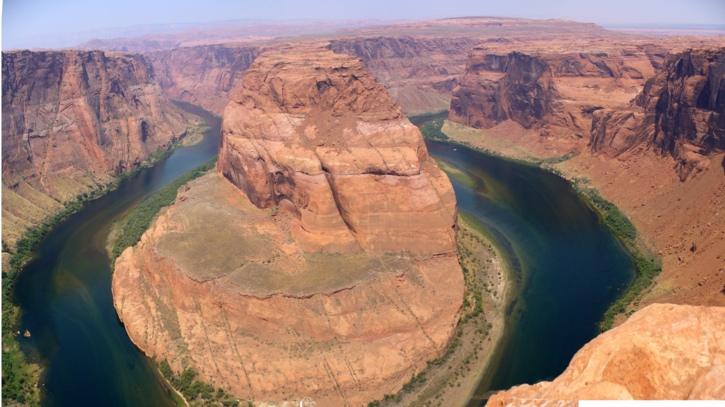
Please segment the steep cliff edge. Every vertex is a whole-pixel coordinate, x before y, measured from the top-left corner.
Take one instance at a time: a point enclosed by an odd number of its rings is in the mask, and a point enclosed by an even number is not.
[[[116,261],[113,283],[114,304],[132,340],[151,357],[168,361],[175,371],[192,366],[204,380],[229,390],[238,397],[258,401],[292,401],[310,397],[320,405],[361,405],[396,391],[445,348],[457,323],[463,297],[463,279],[455,248],[455,199],[451,184],[428,155],[420,134],[357,60],[316,46],[299,45],[266,51],[255,60],[223,114],[223,137],[217,171],[190,183],[173,205],[162,212],[137,246],[127,249]]]
[[[219,115],[222,113],[232,91],[259,52],[257,47],[237,45],[200,45],[146,53],[145,55],[152,63],[162,91],[170,99],[181,100],[201,106],[207,110]]]
[[[665,302],[704,305],[724,305],[725,299],[722,289],[725,284],[722,255],[725,251],[725,219],[721,216],[725,198],[725,179],[723,175],[722,124],[722,67],[722,39],[704,43],[680,42],[619,46],[616,42],[607,46],[572,40],[570,44],[489,44],[472,52],[468,70],[455,93],[449,117],[442,130],[450,139],[503,155],[545,164],[585,188],[593,187],[631,219],[637,230],[637,238],[662,258],[662,270],[653,284],[640,293],[641,297],[628,307],[628,313],[653,302]],[[553,113],[536,118],[530,108],[529,122],[508,118],[500,122],[493,113],[511,106],[508,99],[501,103],[496,97],[507,96],[504,77],[514,67],[493,63],[497,60],[507,61],[514,49],[546,63],[554,81]],[[563,113],[574,119],[575,127],[557,126]],[[527,87],[529,91],[542,88],[540,80],[532,80]]]
[[[725,339],[722,334],[725,329],[725,307],[702,307],[667,304],[653,304],[635,313],[622,325],[598,336],[582,348],[574,357],[566,370],[553,381],[519,386],[496,394],[488,401],[487,406],[542,406],[547,405],[576,406],[578,400],[605,399],[725,399]]]
[[[41,52],[20,51],[3,54],[2,138],[3,152],[3,241],[14,242],[25,228],[34,224],[61,207],[63,203],[108,181],[113,177],[135,167],[160,148],[167,146],[185,131],[186,121],[182,112],[161,96],[151,65],[140,55],[110,54],[98,51],[47,51]]]
[[[381,83],[385,84],[392,96],[408,115],[444,110],[448,107],[451,90],[464,70],[467,53],[480,41],[474,37],[434,37],[430,38],[407,36],[375,36],[332,39],[329,46],[333,51],[350,55],[360,58],[367,68]]]
[[[651,148],[675,158],[678,175],[683,181],[692,174],[706,169],[709,165],[708,155],[725,151],[725,48],[710,50],[691,50],[671,56],[661,70],[652,78],[648,80],[642,91],[627,109],[611,109],[598,112],[594,115],[590,145],[593,151],[611,156],[620,156],[637,148]]]
[[[600,49],[591,44],[582,44],[580,52],[575,50],[578,45],[575,41],[570,50],[558,52],[534,44],[511,46],[515,51],[508,50],[506,44],[476,47],[470,54],[465,73],[459,81],[459,86],[454,89],[449,112],[449,119],[475,128],[489,129],[508,121],[513,122],[525,129],[535,129],[543,136],[588,139],[593,112],[606,107],[623,106],[634,96],[647,77],[653,74],[655,65],[659,63],[659,54],[650,47],[629,45]]]

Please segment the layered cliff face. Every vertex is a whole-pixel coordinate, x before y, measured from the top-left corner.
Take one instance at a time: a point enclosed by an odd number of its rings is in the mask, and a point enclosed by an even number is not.
[[[717,399],[725,398],[725,339],[722,334],[725,329],[725,307],[702,307],[667,304],[653,304],[635,313],[622,325],[600,335],[582,348],[574,357],[566,370],[553,381],[519,386],[496,394],[488,401],[487,406],[543,406],[547,405],[576,406],[578,400],[619,399],[672,399],[676,400]]]
[[[457,322],[463,295],[463,280],[455,249],[455,198],[449,181],[428,155],[420,134],[358,60],[316,46],[299,45],[266,51],[255,60],[223,114],[223,137],[217,171],[189,184],[146,232],[138,245],[125,251],[117,260],[113,280],[114,303],[131,339],[151,357],[168,360],[175,370],[193,366],[203,379],[244,398],[262,402],[297,401],[309,396],[319,405],[361,405],[396,391],[445,348]]]
[[[168,145],[184,132],[186,120],[181,112],[160,94],[151,66],[143,57],[136,55],[108,54],[98,51],[34,52],[22,51],[3,54],[2,68],[3,72],[3,209],[4,217],[3,240],[14,241],[24,228],[37,222],[64,202],[138,165],[152,153]]]
[[[451,102],[449,118],[477,128],[489,128],[505,120],[513,120],[526,128],[530,128],[553,114],[559,96],[555,88],[551,69],[545,61],[539,58],[516,52],[507,55],[481,54],[471,59],[467,67],[466,73],[460,81]]]
[[[444,110],[448,107],[451,91],[458,77],[463,73],[468,52],[478,43],[478,39],[471,37],[437,37],[430,38],[405,36],[401,37],[375,36],[331,40],[330,47],[333,51],[350,55],[360,58],[368,69],[381,83],[385,84],[393,97],[403,108],[406,113],[411,114]]]
[[[314,247],[344,247],[357,244],[367,250],[445,251],[452,244],[455,200],[446,177],[437,168],[427,152],[419,132],[403,115],[384,89],[366,72],[358,61],[347,56],[330,52],[322,53],[302,47],[301,51],[269,54],[245,75],[241,90],[228,105],[224,115],[223,137],[218,166],[223,175],[247,193],[251,201],[262,208],[280,204],[291,209],[300,218],[299,237]],[[317,65],[311,62],[310,55],[321,60]]]
[[[573,47],[582,46],[581,52],[566,51],[554,52],[550,49],[554,45],[524,44],[492,44],[474,49],[470,54],[465,73],[454,90],[449,111],[449,119],[472,127],[489,129],[509,120],[526,129],[534,129],[544,136],[588,138],[593,112],[604,107],[625,105],[638,91],[646,78],[652,75],[660,59],[658,48],[641,46],[623,46],[602,51],[587,43],[579,45],[575,42]],[[506,49],[517,47],[521,49],[513,52]]]
[[[627,108],[604,110],[595,114],[590,145],[593,151],[613,156],[619,156],[638,148],[652,148],[662,153],[671,155],[677,162],[677,170],[681,179],[686,179],[692,174],[706,169],[709,165],[708,154],[725,151],[725,47],[714,50],[691,50],[672,56],[658,73],[646,83],[643,90]]]
[[[244,72],[251,64],[258,53],[258,48],[249,46],[219,45],[200,45],[202,46],[181,47],[168,50],[153,52],[146,54],[152,63],[162,90],[167,97],[176,100],[181,100],[201,106],[214,113],[220,114],[227,102],[231,92],[238,83]]]

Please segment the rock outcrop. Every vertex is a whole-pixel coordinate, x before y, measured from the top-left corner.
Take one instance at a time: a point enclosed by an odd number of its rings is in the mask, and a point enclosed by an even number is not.
[[[98,51],[46,51],[42,52],[18,51],[3,54],[2,138],[3,210],[4,216],[3,239],[15,240],[25,227],[39,221],[66,201],[138,165],[152,153],[168,145],[185,131],[186,123],[183,113],[161,96],[151,65],[140,55],[108,54]]]
[[[478,128],[490,128],[501,122],[511,119],[526,128],[539,124],[554,113],[559,97],[554,85],[552,71],[548,64],[541,58],[516,52],[504,55],[484,54],[473,56],[468,64],[466,73],[461,79],[451,102],[449,119]]]
[[[671,155],[677,161],[676,168],[681,179],[686,179],[692,174],[706,169],[709,164],[708,155],[725,151],[725,47],[714,50],[691,50],[671,56],[657,75],[648,80],[642,91],[626,109],[610,109],[596,112],[592,125],[590,145],[593,151],[613,156],[620,156],[638,148],[652,148],[661,153]]]
[[[725,329],[725,307],[703,307],[668,304],[653,304],[635,313],[622,325],[600,335],[582,348],[574,357],[566,370],[553,381],[520,386],[495,394],[487,403],[488,407],[511,406],[576,406],[578,400],[605,399],[666,399],[685,400],[725,398],[725,338],[722,334]]]
[[[385,84],[392,96],[407,114],[412,114],[444,110],[448,107],[452,85],[463,72],[468,52],[480,41],[473,37],[451,37],[375,36],[334,39],[330,42],[330,49],[360,58],[367,68],[381,83]]]
[[[365,70],[359,60],[312,45],[298,45],[266,51],[257,58],[225,110],[218,170],[189,184],[171,207],[162,212],[137,246],[128,249],[117,259],[113,280],[114,304],[132,340],[151,357],[168,360],[174,370],[193,367],[203,379],[242,398],[263,402],[295,401],[309,396],[319,405],[361,405],[394,392],[444,350],[457,323],[463,297],[463,278],[455,250],[455,198],[450,183],[427,152],[418,129],[407,120],[383,88]]]
[[[564,51],[557,53],[531,45],[520,45],[521,50],[505,51],[506,44],[476,47],[470,54],[465,73],[454,90],[449,111],[449,119],[472,127],[488,129],[507,121],[513,121],[525,129],[536,129],[544,136],[552,135],[566,137],[588,138],[593,112],[608,106],[622,106],[634,95],[634,91],[654,72],[653,65],[658,63],[660,57],[657,48],[641,46],[623,46],[619,49],[598,50],[591,44],[584,44],[582,52]]]
[[[258,48],[251,46],[219,45],[199,45],[147,53],[146,55],[153,64],[161,89],[168,98],[184,101],[198,105],[216,114],[221,114],[233,90],[258,53]]]

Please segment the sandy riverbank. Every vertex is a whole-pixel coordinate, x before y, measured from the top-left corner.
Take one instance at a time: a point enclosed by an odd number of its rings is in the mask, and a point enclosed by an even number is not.
[[[389,396],[373,405],[385,406],[465,406],[473,395],[495,352],[504,332],[504,313],[510,297],[511,280],[502,258],[481,229],[470,220],[460,216],[459,220],[458,241],[459,260],[464,271],[466,288],[466,298],[456,333],[443,355],[434,361],[429,362],[428,367],[409,382],[399,394]]]

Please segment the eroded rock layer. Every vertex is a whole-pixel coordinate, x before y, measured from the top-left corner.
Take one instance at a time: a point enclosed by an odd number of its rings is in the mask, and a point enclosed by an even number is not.
[[[635,313],[622,325],[600,335],[582,348],[574,357],[566,370],[553,381],[519,386],[496,394],[488,401],[487,406],[576,406],[579,400],[620,399],[665,399],[684,400],[725,398],[725,337],[721,334],[725,329],[725,307],[702,307],[667,304],[653,304]]]
[[[356,59],[314,46],[270,50],[257,58],[224,112],[223,137],[217,171],[189,184],[144,235],[138,245],[125,251],[117,260],[113,280],[114,304],[133,342],[153,358],[167,360],[176,371],[192,366],[202,378],[248,400],[276,402],[311,398],[320,405],[362,405],[396,391],[445,348],[456,325],[463,297],[463,279],[454,246],[455,200],[450,183],[428,155],[420,134]]]
[[[593,151],[613,156],[619,156],[638,148],[653,148],[659,152],[672,155],[677,161],[677,170],[681,179],[686,179],[690,174],[704,170],[709,164],[708,155],[725,151],[725,47],[713,50],[691,50],[671,56],[661,70],[647,82],[643,90],[627,108],[602,110],[594,115],[590,145]]]
[[[182,47],[161,51],[151,52],[146,55],[152,63],[156,72],[161,89],[167,97],[199,105],[216,114],[221,114],[231,92],[241,79],[244,72],[252,63],[258,52],[258,47],[237,45],[198,45],[200,46]]]
[[[475,48],[470,54],[465,73],[454,90],[449,111],[449,119],[472,127],[488,129],[507,121],[512,121],[526,129],[538,129],[543,136],[552,135],[568,137],[588,138],[593,112],[604,107],[625,105],[636,93],[661,61],[661,50],[651,46],[629,45],[601,50],[595,43],[578,44],[574,42],[571,49],[554,52],[552,45],[529,44],[525,45],[509,44],[489,44]]]
[[[376,251],[402,250],[427,253],[444,252],[451,248],[454,237],[455,198],[448,180],[429,156],[418,129],[410,123],[384,89],[364,69],[359,61],[348,56],[296,45],[279,53],[269,53],[261,57],[245,75],[240,92],[235,95],[224,112],[223,137],[218,166],[221,173],[246,193],[250,200],[261,208],[278,205],[293,212],[300,221],[294,231],[300,241],[316,249],[339,249],[354,246]]]
[[[151,66],[143,56],[105,53],[98,51],[46,51],[42,52],[20,51],[3,54],[2,138],[3,152],[3,212],[4,216],[3,239],[15,240],[24,227],[38,221],[68,200],[139,164],[152,153],[167,145],[184,132],[186,121],[180,111],[161,95]]]

